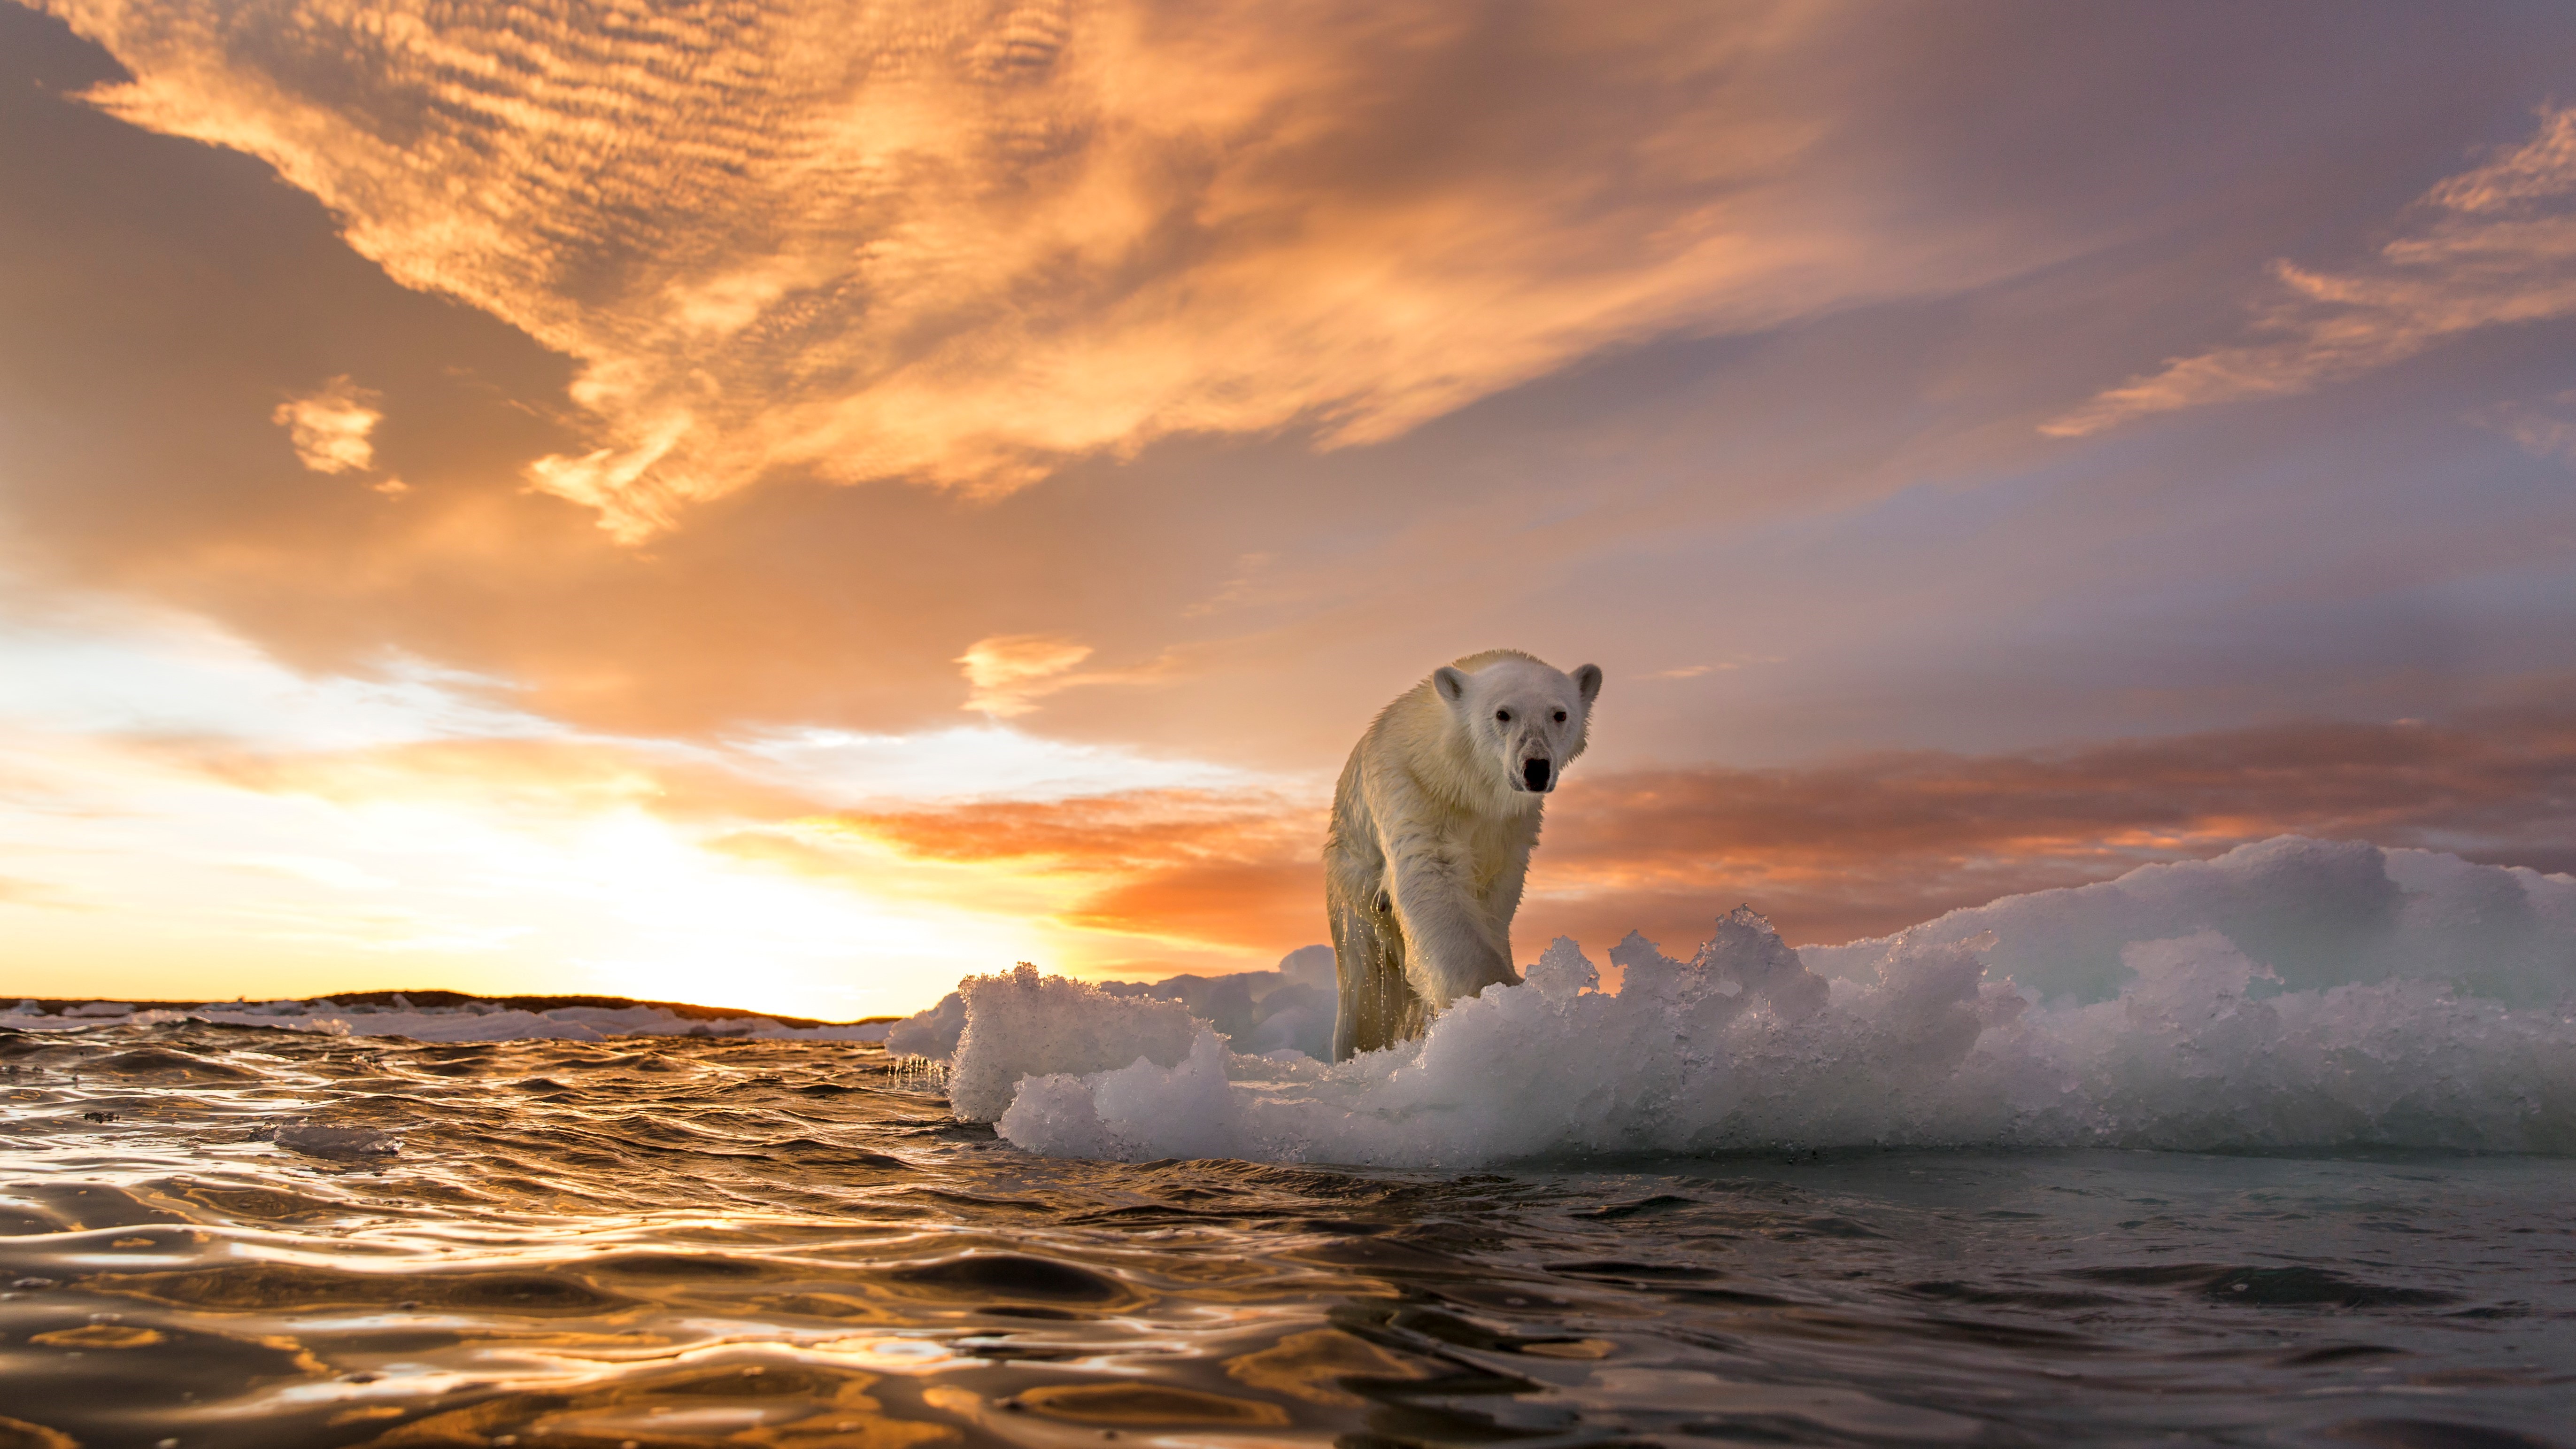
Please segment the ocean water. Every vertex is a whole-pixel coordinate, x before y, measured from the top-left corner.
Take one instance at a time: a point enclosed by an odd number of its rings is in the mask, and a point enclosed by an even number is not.
[[[402,1445],[1151,1446],[1741,1444],[2576,1445],[2576,880],[2360,845],[2286,839],[2078,889],[2010,898],[1880,941],[1793,951],[1748,909],[1677,955],[1634,935],[1600,954],[1560,938],[1512,985],[1452,1007],[1422,1040],[1329,1067],[1289,1047],[1315,1025],[1314,965],[1150,988],[996,971],[884,1034],[660,1008],[364,1001],[161,1008],[23,1003],[0,1024],[0,1447]]]
[[[2576,1442],[2576,1161],[2557,1156],[2384,1151],[2223,1155],[2107,1149],[1777,1151],[1529,1163],[1461,1174],[1214,1160],[1133,1163],[1040,1157],[954,1115],[936,1079],[865,1044],[683,1038],[434,1044],[188,1022],[0,1036],[12,1081],[0,1163],[0,1445],[768,1446],[1743,1443],[2511,1445]]]

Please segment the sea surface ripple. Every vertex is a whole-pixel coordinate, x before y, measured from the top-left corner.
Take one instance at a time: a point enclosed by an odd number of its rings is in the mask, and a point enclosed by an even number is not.
[[[2506,1155],[2223,1156],[2117,1151],[1927,1151],[1566,1162],[1457,1176],[1226,1161],[1098,1162],[1035,1157],[951,1116],[940,1082],[859,1043],[670,1038],[435,1045],[187,1022],[0,1035],[7,1105],[0,1148],[0,1446],[754,1446],[1420,1444],[2287,1444],[2417,1446],[2568,1444],[2576,1394],[2576,1160]]]

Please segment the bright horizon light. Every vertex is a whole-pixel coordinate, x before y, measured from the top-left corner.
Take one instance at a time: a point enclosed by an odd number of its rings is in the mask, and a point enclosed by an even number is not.
[[[1053,742],[987,723],[898,737],[806,728],[702,745],[588,735],[494,702],[493,682],[399,664],[378,680],[297,674],[203,620],[100,606],[76,628],[0,629],[0,775],[16,808],[0,814],[0,869],[14,906],[8,963],[16,990],[42,996],[222,1000],[429,987],[495,994],[598,994],[699,1002],[831,1019],[908,1013],[932,1003],[962,976],[1033,958],[1080,973],[1113,953],[1093,933],[1051,922],[1075,897],[1037,872],[939,867],[838,832],[829,871],[789,868],[721,842],[792,831],[792,821],[694,807],[680,820],[654,813],[669,791],[660,771],[694,772],[752,796],[797,791],[816,810],[1245,785],[1253,777],[1219,766]],[[522,771],[489,779],[409,757],[408,751],[542,746],[587,769],[566,778]],[[1235,969],[1268,962],[1220,952]]]

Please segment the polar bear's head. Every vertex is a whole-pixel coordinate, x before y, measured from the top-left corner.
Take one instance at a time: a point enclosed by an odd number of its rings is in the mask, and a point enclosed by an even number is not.
[[[1471,758],[1491,764],[1506,790],[1541,796],[1555,789],[1565,765],[1585,749],[1589,709],[1597,696],[1604,676],[1597,666],[1585,664],[1569,675],[1514,650],[1470,656],[1434,672],[1431,683],[1463,732]]]

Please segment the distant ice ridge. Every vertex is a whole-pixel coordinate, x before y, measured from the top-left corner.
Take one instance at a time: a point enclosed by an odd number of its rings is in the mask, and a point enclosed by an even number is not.
[[[394,1006],[343,1005],[327,1000],[204,1005],[180,1011],[161,1009],[138,1011],[125,1003],[91,1002],[55,1016],[39,1014],[32,1000],[0,1013],[0,1026],[29,1030],[62,1030],[120,1021],[143,1026],[191,1019],[224,1024],[271,1027],[341,1036],[399,1036],[427,1042],[452,1043],[546,1039],[597,1042],[628,1035],[711,1036],[765,1040],[878,1040],[885,1032],[883,1025],[792,1027],[762,1016],[709,1019],[684,1017],[659,1006],[567,1007],[535,1012],[477,1000],[454,1006],[412,1007],[398,995]]]
[[[2016,896],[1949,914],[1901,934],[1918,943],[1959,942],[1991,931],[1997,939],[1984,954],[1990,972],[2042,1000],[2110,1000],[2132,977],[2121,952],[2131,943],[2216,930],[2293,991],[2399,979],[2447,982],[2461,993],[2527,1006],[2550,1005],[2576,993],[2576,878],[2476,864],[2444,853],[2285,836],[2234,850],[2216,860],[2144,866],[2110,882]],[[1828,977],[1867,978],[1894,937],[1802,950],[1807,965]]]
[[[1674,960],[1634,933],[1609,953],[1625,974],[1615,995],[1589,988],[1597,969],[1573,941],[1560,937],[1518,985],[1455,1004],[1422,1040],[1331,1067],[1299,1057],[1234,1053],[1213,1027],[1031,970],[966,982],[951,1101],[1029,1151],[1095,1158],[1227,1157],[1443,1168],[1587,1152],[1701,1152],[1793,1146],[2119,1146],[2200,1150],[2388,1146],[2576,1153],[2576,879],[2472,864],[2446,855],[2283,837],[2200,863],[2148,867],[2106,884],[2012,897],[1882,940],[1794,952],[1749,908],[1733,912],[1689,961]]]
[[[1206,976],[1180,975],[1153,982],[1110,981],[1096,984],[1099,991],[1118,998],[1147,998],[1173,1002],[1214,1027],[1232,1049],[1256,1054],[1287,1050],[1320,1059],[1328,1055],[1336,1008],[1335,960],[1330,946],[1310,945],[1287,954],[1275,970]],[[885,1044],[889,1053],[946,1059],[955,1054],[966,1025],[965,982],[960,991],[947,994],[937,1005],[889,1027]]]

